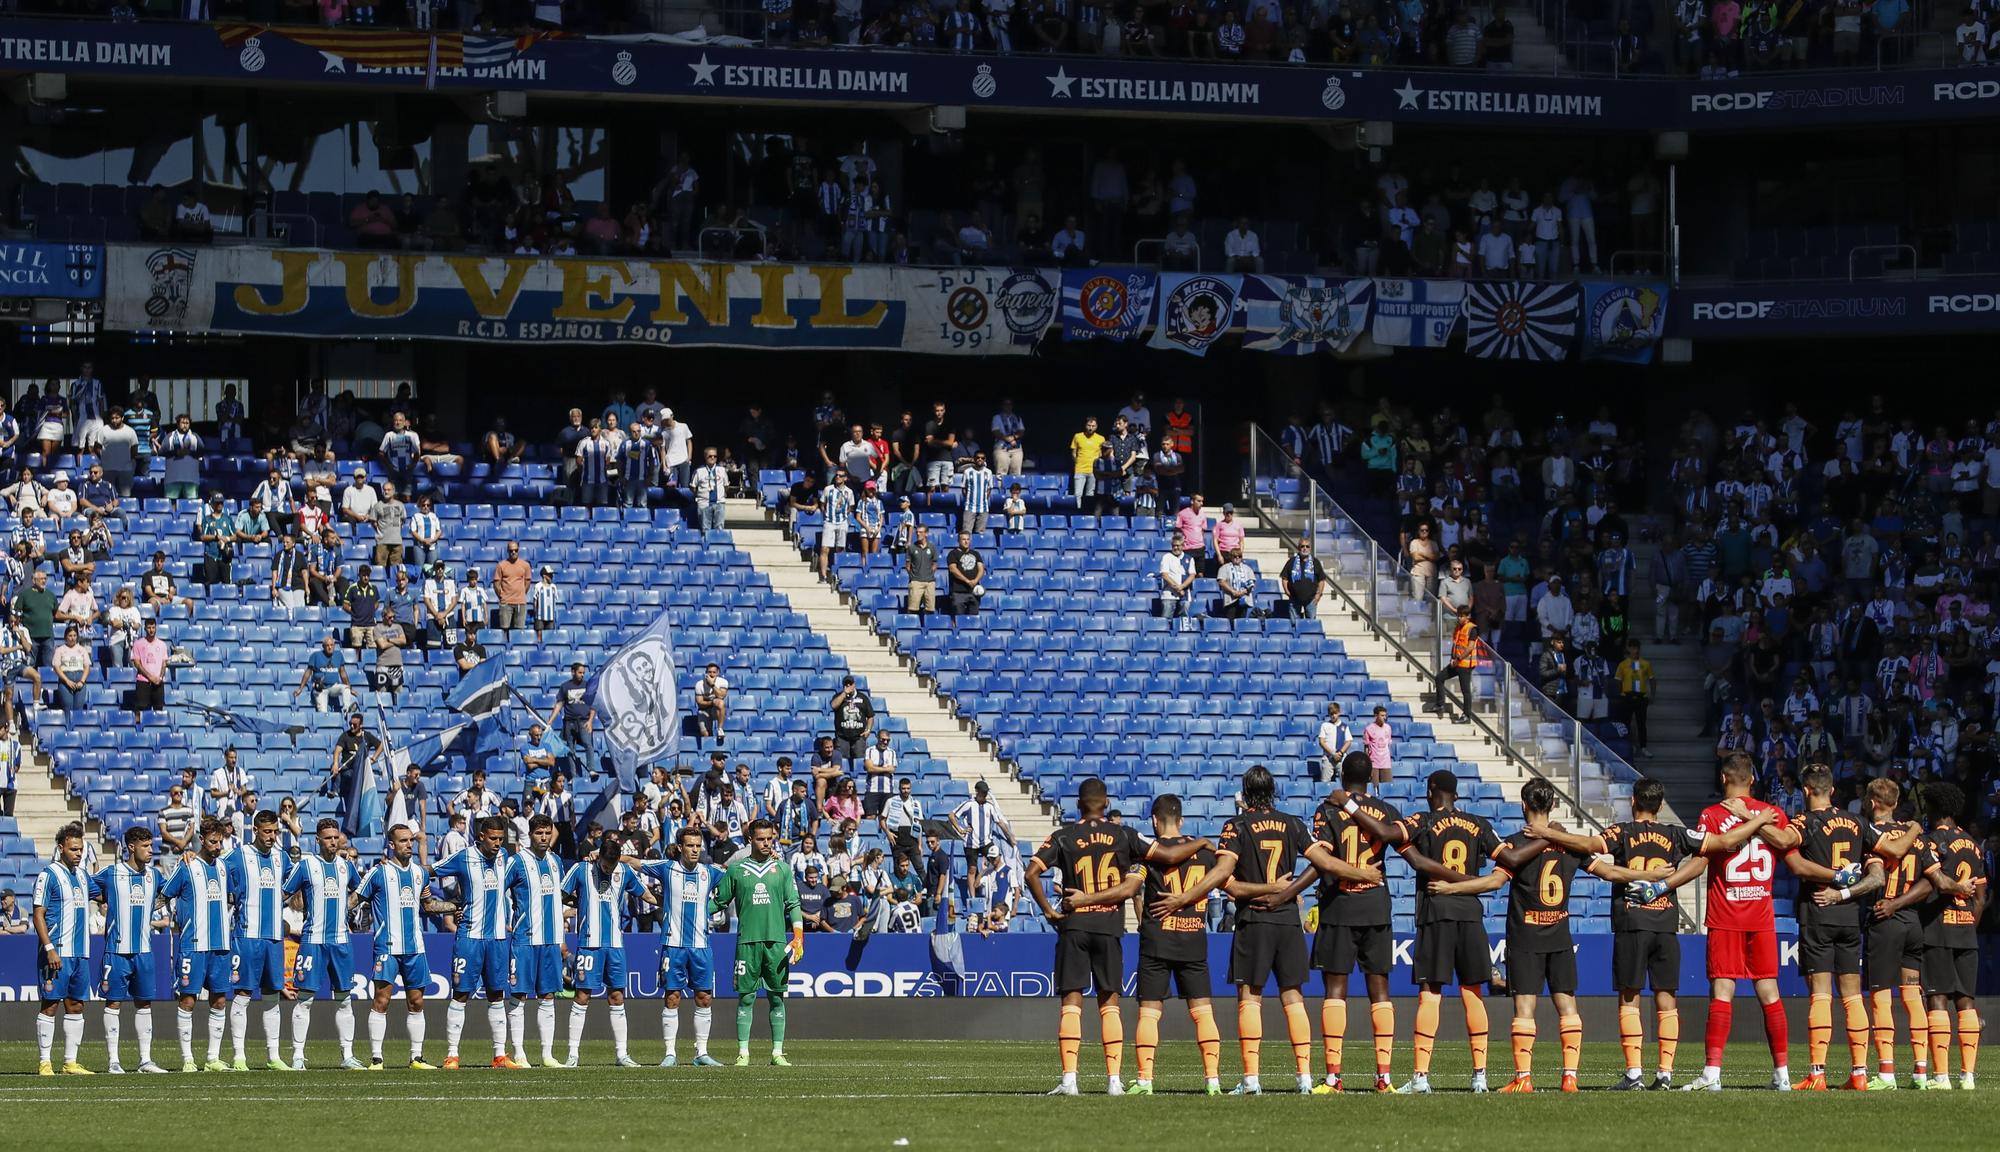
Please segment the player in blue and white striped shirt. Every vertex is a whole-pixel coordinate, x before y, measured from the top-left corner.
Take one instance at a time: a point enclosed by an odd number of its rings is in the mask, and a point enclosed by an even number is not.
[[[254,814],[248,839],[233,849],[227,858],[242,878],[243,896],[237,907],[234,976],[234,996],[229,1009],[235,1071],[247,1071],[246,1055],[249,1005],[253,995],[263,998],[262,1022],[269,1071],[291,1071],[279,1056],[282,1002],[286,979],[285,959],[284,884],[292,863],[279,843],[280,825],[276,812],[265,809]]]
[[[537,1025],[541,1040],[542,1064],[555,1067],[555,997],[562,989],[564,918],[561,893],[566,864],[553,850],[558,831],[552,817],[539,813],[529,818],[529,849],[513,857],[507,881],[515,913],[512,928],[513,966],[512,1001],[508,1007],[508,1022],[514,1061],[526,1066],[525,1002],[529,997],[537,998]]]
[[[177,1013],[176,1022],[184,1072],[232,1070],[220,1058],[227,1021],[226,1001],[234,988],[233,917],[243,894],[243,875],[222,853],[233,830],[227,821],[210,815],[201,819],[199,851],[188,857],[163,887],[160,896],[174,904]],[[193,1011],[198,995],[205,992],[210,1003],[207,1064],[198,1066],[193,1059]]]
[[[292,978],[298,997],[293,1008],[293,1070],[303,1071],[312,1000],[322,996],[333,999],[343,1070],[360,1071],[364,1066],[353,1056],[354,1026],[352,991],[354,968],[346,918],[360,879],[356,866],[340,854],[344,839],[339,819],[321,818],[316,827],[316,854],[304,856],[293,868],[284,885],[284,894],[302,899],[304,920]]]
[[[522,1067],[507,1055],[508,1032],[505,999],[512,985],[511,899],[507,881],[512,858],[504,851],[506,821],[498,816],[480,818],[476,823],[475,844],[438,863],[433,872],[440,882],[454,881],[460,906],[452,969],[452,1001],[447,1010],[447,1056],[445,1070],[459,1068],[458,1048],[465,1021],[465,1005],[476,988],[488,999],[487,1017],[494,1047],[493,1067],[507,1069]]]
[[[665,1054],[660,1067],[675,1066],[680,1004],[684,994],[694,994],[695,1066],[721,1066],[708,1053],[714,983],[713,963],[709,943],[709,897],[724,871],[701,861],[705,838],[699,826],[689,825],[677,833],[670,859],[638,863],[640,875],[661,885],[659,901],[662,912],[662,964],[659,981],[664,1001],[662,1012]]]
[[[565,901],[575,905],[579,940],[575,961],[575,998],[568,1017],[569,1049],[565,1067],[576,1068],[591,996],[605,992],[608,1003],[617,1064],[622,1067],[639,1067],[627,1049],[627,1024],[624,1003],[627,980],[627,961],[621,920],[629,898],[653,900],[639,874],[619,858],[622,842],[616,833],[607,833],[602,839],[595,862],[574,864],[563,881],[562,892]]]
[[[96,873],[91,879],[91,894],[106,905],[104,965],[99,990],[105,1000],[104,1023],[109,1072],[123,1073],[119,1052],[121,1026],[120,1005],[128,1000],[134,1004],[140,1073],[165,1074],[151,1057],[152,1031],[151,1003],[156,997],[156,983],[151,944],[155,908],[159,901],[160,875],[152,866],[154,836],[148,828],[136,825],[125,831],[126,856]]]
[[[388,858],[374,867],[362,880],[356,895],[368,901],[372,916],[374,953],[372,1005],[367,1025],[371,1049],[370,1070],[382,1069],[390,1000],[398,979],[404,988],[411,1050],[409,1068],[421,1071],[435,1070],[421,1058],[426,1028],[424,997],[430,978],[422,926],[422,909],[428,878],[422,862],[413,857],[414,833],[408,825],[396,824],[387,830]]]
[[[55,858],[37,878],[32,905],[33,923],[40,947],[39,963],[40,1011],[36,1018],[40,1075],[55,1076],[52,1054],[58,1008],[63,1009],[64,1056],[62,1071],[69,1074],[90,1075],[76,1060],[84,1029],[84,1001],[90,997],[89,960],[90,880],[81,870],[84,841],[83,825],[72,822],[57,832]]]

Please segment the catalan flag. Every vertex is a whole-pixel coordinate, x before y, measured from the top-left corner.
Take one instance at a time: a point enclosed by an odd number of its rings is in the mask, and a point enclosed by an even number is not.
[[[252,38],[270,37],[286,39],[320,52],[332,64],[337,61],[379,67],[455,68],[464,66],[464,38],[461,34],[345,28],[275,27],[250,24],[221,24],[217,30],[225,44],[236,48]]]

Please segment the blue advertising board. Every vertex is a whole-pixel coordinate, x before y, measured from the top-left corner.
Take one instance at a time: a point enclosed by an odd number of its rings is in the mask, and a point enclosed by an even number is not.
[[[105,279],[105,254],[102,245],[35,242],[31,241],[0,241],[0,297],[93,300],[103,298]]]
[[[1869,279],[1860,281],[1732,284],[1684,287],[1672,294],[1668,335],[1701,340],[1751,339],[1823,336],[1942,335],[1991,331],[2000,326],[2000,276],[1914,280]]]
[[[1213,119],[1372,120],[1534,129],[1723,130],[2000,117],[2000,80],[1944,69],[1757,74],[1721,81],[1658,77],[1570,77],[1504,72],[1214,63],[1035,54],[984,56],[852,48],[780,49],[537,33],[517,37],[160,21],[113,23],[11,17],[0,21],[0,73],[33,71],[191,83],[215,82],[316,87],[528,92],[857,106],[963,105],[971,108],[1196,116]]]
[[[1047,934],[980,936],[878,933],[861,942],[847,935],[808,935],[804,960],[792,969],[789,995],[826,998],[969,996],[1053,996],[1053,936]],[[0,1000],[35,1000],[38,975],[33,936],[0,937]],[[1576,936],[1581,995],[1614,996],[1611,974],[1612,937],[1606,933]],[[659,935],[627,933],[628,994],[647,998],[659,995]],[[1706,995],[1705,936],[1682,935],[1682,994]],[[1398,996],[1416,994],[1410,975],[1414,937],[1399,934],[1394,940],[1391,991]],[[445,995],[452,948],[451,935],[430,934],[426,941],[435,995]],[[1781,989],[1787,996],[1805,996],[1807,989],[1797,973],[1797,941],[1789,935],[1780,937]],[[372,938],[354,936],[355,996],[367,995],[365,976],[373,962]],[[1227,975],[1231,936],[1216,933],[1210,937],[1210,969],[1219,990]],[[1125,991],[1132,992],[1138,947],[1136,935],[1125,939]],[[169,938],[155,939],[154,956],[163,991],[170,964]],[[717,956],[733,955],[734,937],[719,934],[712,941]],[[1505,940],[1497,935],[1491,945],[1495,963],[1505,965]],[[1987,992],[2000,986],[1989,962],[1981,982]],[[1319,974],[1314,972],[1304,991],[1315,997],[1323,991]],[[92,955],[101,956],[102,941],[97,940]]]

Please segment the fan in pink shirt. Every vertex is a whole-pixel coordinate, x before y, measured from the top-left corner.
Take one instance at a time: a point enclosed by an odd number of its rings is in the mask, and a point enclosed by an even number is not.
[[[1363,748],[1368,757],[1377,783],[1386,782],[1392,778],[1392,747],[1393,732],[1388,722],[1387,707],[1377,705],[1373,713],[1373,721],[1363,728]]]
[[[1242,524],[1234,518],[1233,504],[1224,504],[1223,509],[1223,517],[1216,523],[1214,531],[1217,556],[1226,556],[1239,553],[1246,535]]]
[[[1190,499],[1190,504],[1178,512],[1175,518],[1175,527],[1180,534],[1187,554],[1199,557],[1204,553],[1206,546],[1207,519],[1203,511],[1203,496],[1195,493]]]

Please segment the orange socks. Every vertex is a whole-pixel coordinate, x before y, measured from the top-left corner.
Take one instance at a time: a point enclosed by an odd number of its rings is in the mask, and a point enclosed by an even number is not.
[[[1809,1063],[1812,1071],[1823,1072],[1827,1054],[1832,1040],[1832,993],[1811,993],[1808,1012]]]
[[[1535,1042],[1537,1034],[1537,1025],[1535,1020],[1516,1017],[1512,1022],[1512,1042],[1515,1073],[1517,1077],[1524,1077],[1530,1074],[1532,1067]]]
[[[1194,1024],[1206,1080],[1218,1077],[1220,1045],[1219,1031],[1215,1022],[1212,1006],[1205,1004],[1197,1007],[1190,1007],[1189,1012]]]
[[[1259,1077],[1260,1073],[1260,1061],[1263,1026],[1261,1003],[1239,1002],[1238,1011],[1239,1046],[1245,1078]]]
[[[1627,1070],[1641,1069],[1643,1038],[1643,1029],[1640,1010],[1636,1002],[1620,1005],[1618,1016],[1621,1047]]]
[[[1485,1071],[1488,1061],[1489,1020],[1481,989],[1472,987],[1461,988],[1472,1065],[1475,1072]],[[1435,1034],[1435,1015],[1431,1031]]]
[[[1107,1075],[1112,1078],[1118,1078],[1121,1074],[1124,1042],[1122,1028],[1122,1017],[1120,1007],[1116,1005],[1103,1005],[1099,1009],[1101,1036]]]
[[[1162,1012],[1161,1005],[1148,1003],[1140,1006],[1134,1041],[1138,1080],[1148,1083],[1152,1080]]]
[[[1441,995],[1431,991],[1421,991],[1414,1026],[1413,1041],[1415,1074],[1427,1076],[1431,1062],[1440,1013]]]
[[[1936,1076],[1949,1077],[1949,1052],[1951,1044],[1951,1016],[1945,1009],[1935,1008],[1928,1012],[1928,1033],[1931,1058],[1931,1070]]]
[[[1289,1041],[1294,1054],[1296,1075],[1303,1077],[1310,1076],[1313,1044],[1310,1017],[1303,1001],[1283,1004]]]
[[[1898,988],[1909,1023],[1910,1038],[1914,1054],[1914,1073],[1921,1075],[1927,1071],[1929,1056],[1928,1029],[1928,1014],[1920,985],[1904,984]]]
[[[1565,1075],[1575,1074],[1579,1068],[1580,1053],[1583,1030],[1583,1022],[1580,1014],[1559,1017],[1559,1030],[1562,1054],[1562,1070]]]
[[[1893,992],[1886,987],[1871,991],[1872,1017],[1872,1036],[1877,1057],[1878,1071],[1881,1075],[1890,1076],[1894,1074],[1894,1049],[1895,1029],[1893,1011]]]
[[[1858,995],[1842,997],[1842,1004],[1852,1069],[1864,1069],[1869,1038],[1869,1022],[1864,998]]]
[[[1962,1009],[1957,1014],[1957,1022],[1962,1075],[1975,1075],[1982,1030],[1979,1013],[1976,1009]]]
[[[1081,1005],[1064,1005],[1061,1009],[1058,1037],[1062,1072],[1066,1076],[1074,1076],[1077,1070],[1081,1040]]]
[[[1347,1007],[1345,999],[1326,998],[1322,1001],[1321,1016],[1325,1071],[1328,1076],[1338,1076],[1341,1072],[1344,1053],[1344,1036],[1347,1025]]]
[[[1680,1032],[1679,1014],[1677,1009],[1659,1010],[1657,1015],[1659,1071],[1671,1076],[1676,1058]]]
[[[1390,1072],[1394,1040],[1394,1002],[1384,1001],[1370,1004],[1370,1017],[1374,1040],[1377,1073],[1378,1077],[1387,1078]]]

